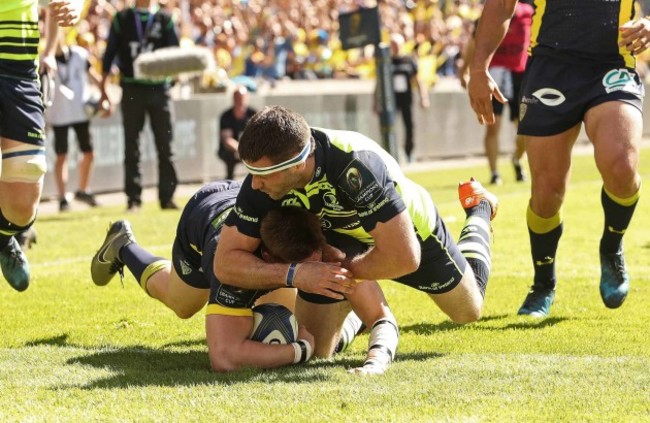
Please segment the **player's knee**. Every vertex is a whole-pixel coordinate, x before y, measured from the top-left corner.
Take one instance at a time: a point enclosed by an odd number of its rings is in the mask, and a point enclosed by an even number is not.
[[[4,182],[13,183],[17,182],[38,184],[42,182],[47,169],[44,148],[36,146],[27,145],[10,148],[5,150],[2,155],[2,172],[0,176],[0,181]]]
[[[233,363],[229,356],[231,352],[228,348],[217,347],[217,348],[210,349],[209,356],[211,368],[214,372],[224,373],[225,372],[236,370],[239,367]]]
[[[184,319],[188,319],[192,317],[196,314],[197,310],[194,310],[179,308],[175,309],[174,310],[175,314],[180,318],[186,320]]]
[[[469,307],[465,309],[454,312],[450,317],[453,322],[459,324],[464,324],[471,323],[475,322],[479,320],[481,316],[481,307]]]

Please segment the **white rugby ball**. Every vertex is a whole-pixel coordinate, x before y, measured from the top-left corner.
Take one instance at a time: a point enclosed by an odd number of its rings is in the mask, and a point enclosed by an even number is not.
[[[259,305],[253,308],[254,325],[250,338],[252,340],[268,344],[286,344],[295,342],[298,336],[298,324],[292,312],[282,305],[274,303],[268,303]]]

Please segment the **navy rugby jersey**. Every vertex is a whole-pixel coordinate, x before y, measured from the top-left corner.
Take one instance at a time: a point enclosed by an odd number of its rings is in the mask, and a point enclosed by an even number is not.
[[[16,78],[33,80],[37,78],[39,36],[38,19],[38,0],[0,0],[0,76],[7,76]]]
[[[240,183],[235,181],[221,181],[208,184],[195,193],[183,210],[180,221],[184,222],[183,231],[180,224],[176,235],[177,239],[181,244],[189,247],[200,255],[205,245],[218,235],[228,214],[232,209],[239,191]]]
[[[634,0],[534,0],[535,11],[531,31],[531,42],[529,52],[533,56],[538,55],[555,56],[566,60],[578,62],[594,62],[607,63],[634,68],[635,64],[635,57],[623,47],[618,46],[620,32],[618,27],[631,20],[634,15]]]
[[[303,189],[293,190],[280,200],[273,200],[266,194],[251,187],[251,174],[244,180],[234,211],[227,217],[226,226],[236,226],[240,233],[260,239],[260,222],[269,210],[283,206],[297,206],[302,207],[319,216],[324,231],[330,230],[351,236],[367,244],[373,244],[373,239],[369,234],[379,222],[385,222],[407,209],[420,239],[426,240],[435,228],[436,212],[433,202],[425,189],[405,177],[396,161],[373,140],[359,133],[326,129],[312,128],[312,134],[315,141],[315,170],[312,180]]]

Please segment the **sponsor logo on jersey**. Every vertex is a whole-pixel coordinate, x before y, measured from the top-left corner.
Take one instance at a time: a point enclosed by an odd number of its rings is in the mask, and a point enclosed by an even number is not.
[[[532,95],[540,101],[544,105],[553,107],[561,104],[566,101],[566,97],[558,90],[553,88],[543,88],[534,92]]]
[[[638,94],[642,93],[641,85],[636,81],[634,73],[624,68],[620,69],[614,69],[609,71],[602,79],[602,83],[607,93],[618,91],[623,91]]]
[[[350,189],[352,193],[358,193],[362,186],[363,182],[362,178],[358,169],[354,167],[350,167],[347,171],[345,176],[347,184]]]

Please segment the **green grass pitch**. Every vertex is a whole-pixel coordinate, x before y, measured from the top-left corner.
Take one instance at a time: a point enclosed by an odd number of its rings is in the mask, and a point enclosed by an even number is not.
[[[576,156],[564,210],[565,230],[557,257],[559,282],[556,302],[548,319],[538,320],[515,315],[533,279],[525,217],[530,184],[516,184],[505,160],[501,165],[506,183],[494,189],[502,203],[494,224],[493,267],[482,320],[465,326],[452,324],[424,294],[387,281],[381,282],[402,331],[395,365],[382,377],[360,378],[345,371],[363,360],[368,335],[361,336],[346,353],[331,360],[318,360],[277,370],[248,369],[228,374],[213,374],[209,369],[202,313],[185,322],[144,294],[130,275],[125,278],[123,287],[117,278],[106,287],[95,287],[90,279],[90,259],[102,241],[109,220],[128,217],[140,244],[162,256],[169,257],[178,213],[160,211],[155,204],[146,204],[140,215],[124,215],[123,205],[40,217],[37,223],[39,243],[28,251],[33,277],[31,288],[19,294],[0,280],[0,421],[207,421],[218,422],[455,421],[499,422],[522,421],[650,421],[650,331],[648,321],[650,299],[650,207],[643,195],[625,241],[632,290],[622,309],[606,310],[598,294],[598,242],[602,228],[601,183],[591,156]],[[484,177],[488,170],[481,166],[417,172],[409,175],[428,189],[454,235],[459,233],[464,216],[456,197],[456,183],[473,175]],[[641,175],[650,182],[649,149],[643,151]]]

